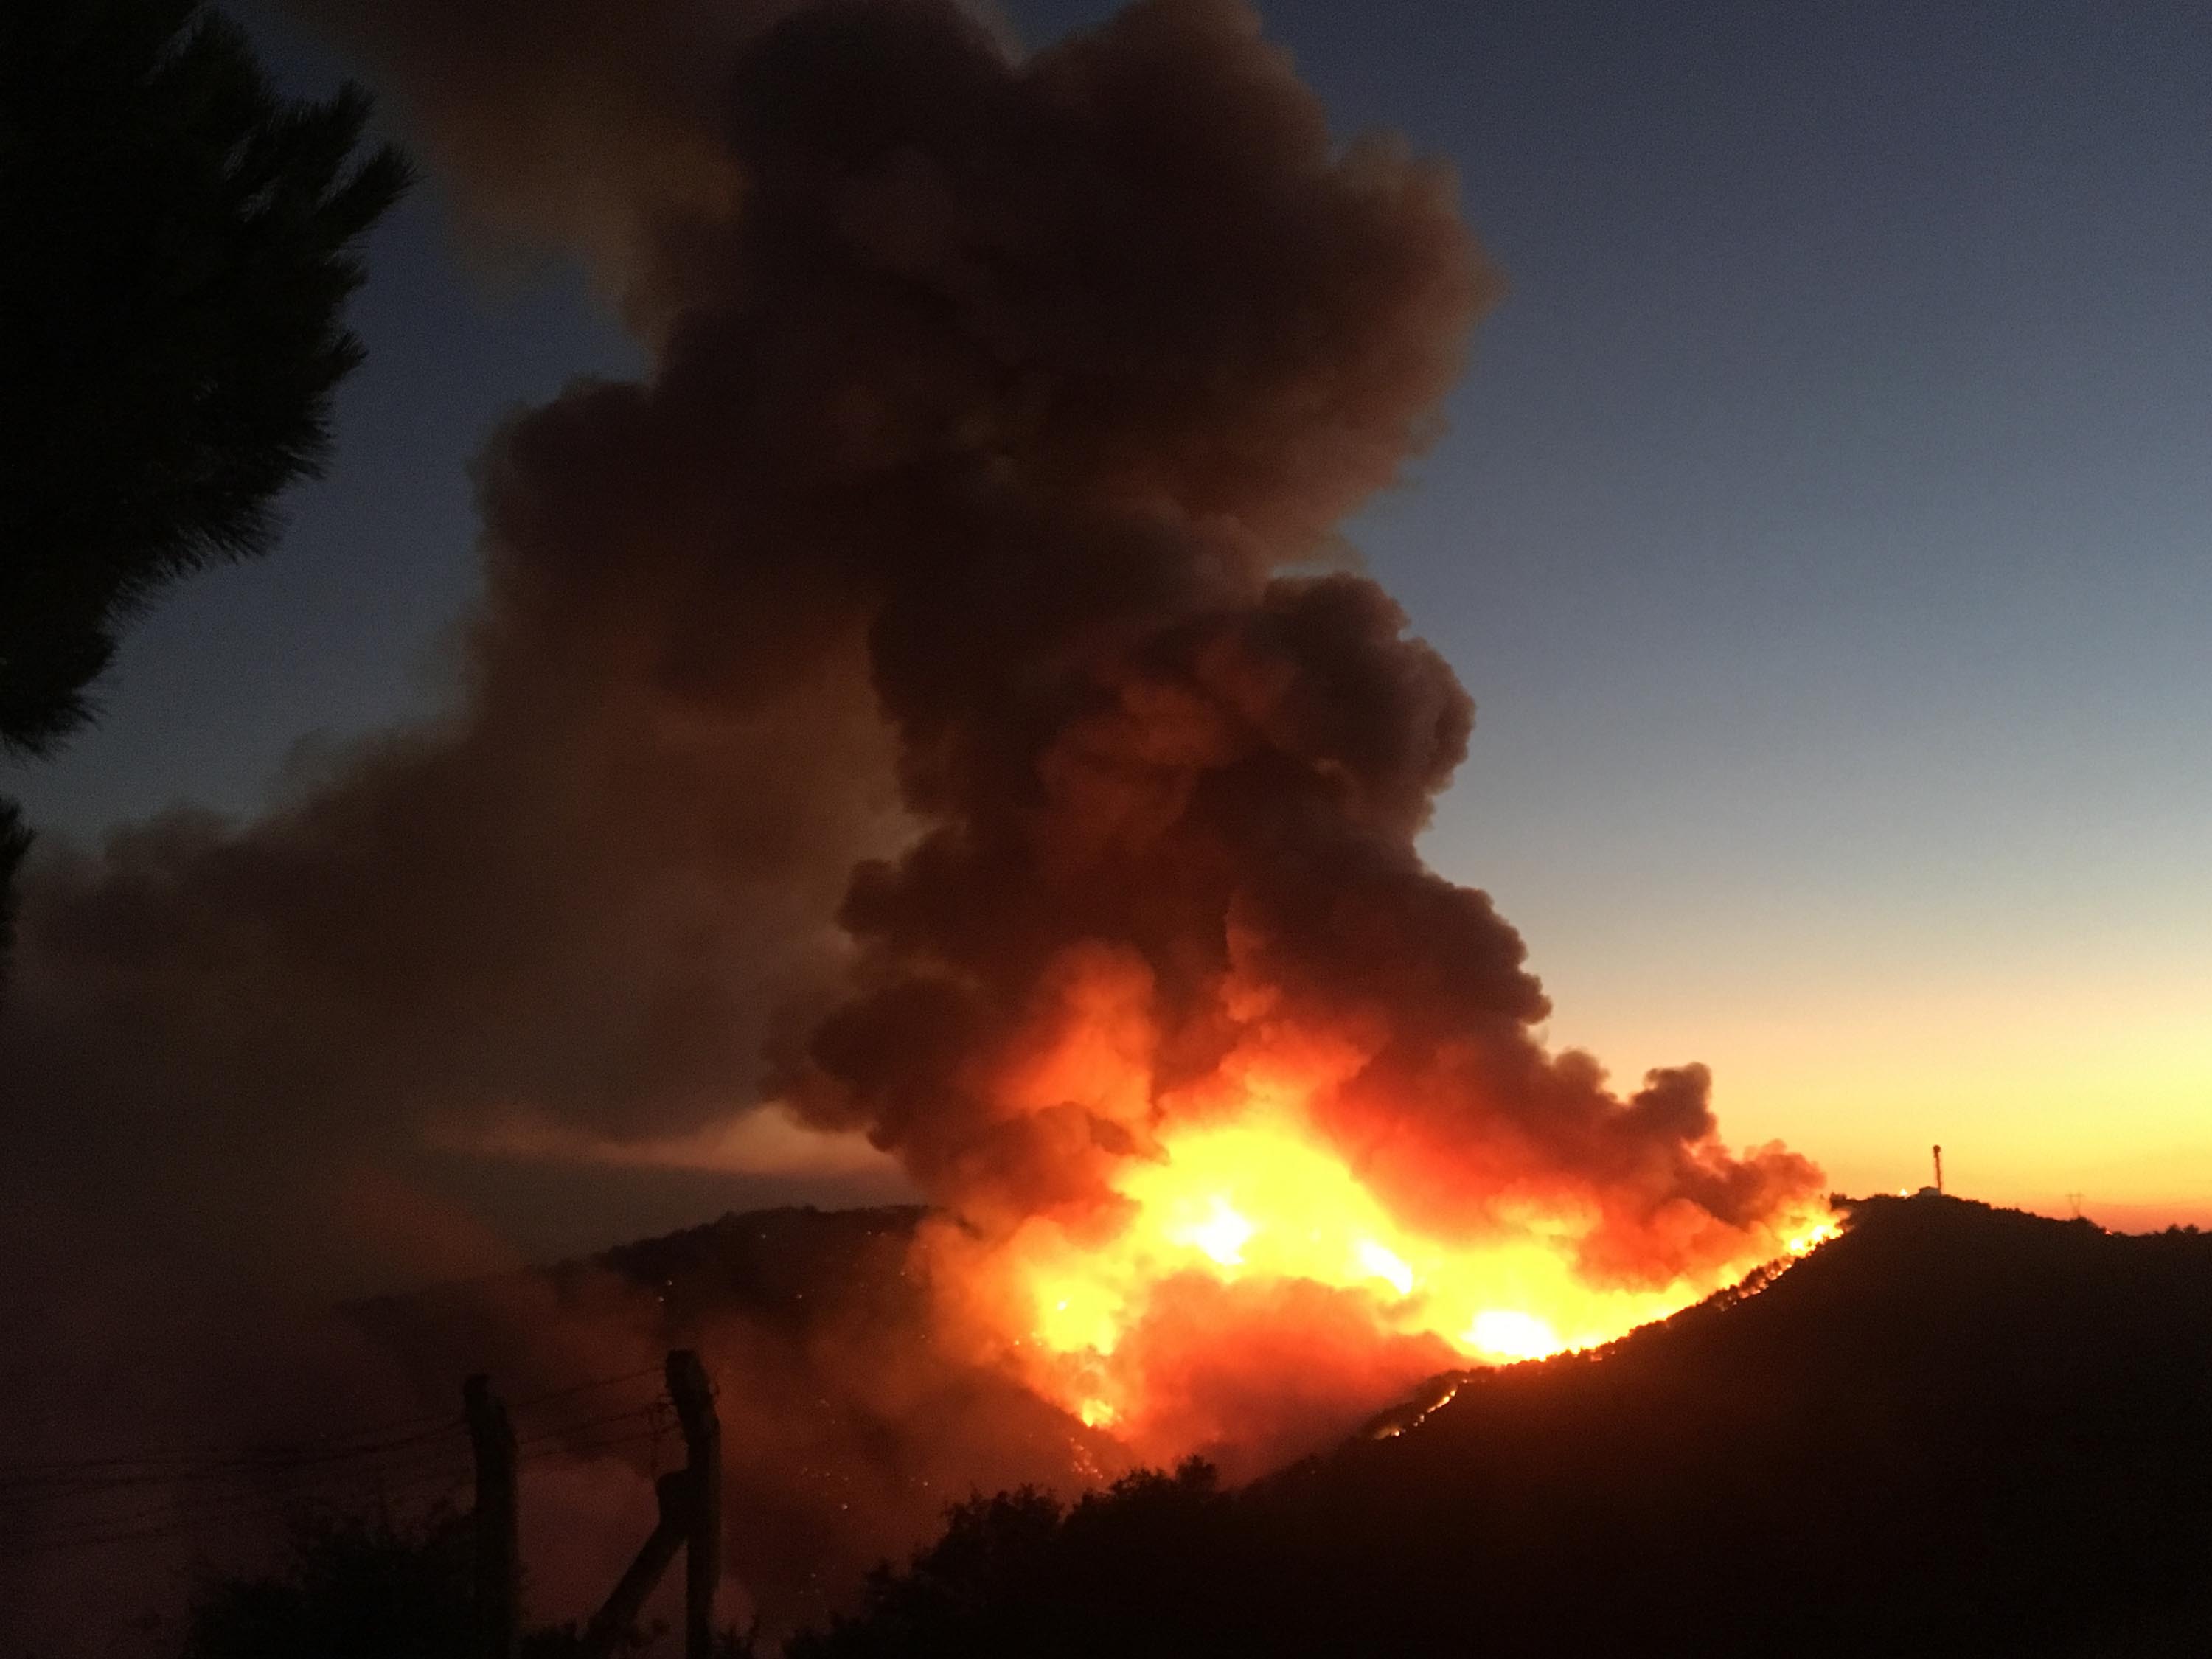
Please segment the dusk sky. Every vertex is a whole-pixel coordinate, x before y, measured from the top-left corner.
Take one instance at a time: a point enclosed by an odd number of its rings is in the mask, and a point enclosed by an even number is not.
[[[2212,11],[2166,0],[1651,7],[1273,0],[1265,16],[1346,133],[1386,126],[1458,168],[1467,216],[1511,283],[1416,476],[1350,526],[1352,543],[1477,699],[1473,749],[1425,844],[1439,870],[1494,894],[1553,999],[1553,1042],[1589,1048],[1620,1079],[1693,1059],[1712,1066],[1723,1131],[1732,1142],[1787,1139],[1847,1193],[1921,1184],[1936,1140],[1957,1191],[2134,1227],[2212,1215],[2212,216],[2207,199]],[[495,418],[584,373],[633,374],[641,359],[574,271],[516,264],[456,236],[433,179],[377,233],[355,317],[368,361],[342,392],[335,465],[291,502],[291,532],[273,558],[200,578],[166,599],[131,638],[105,695],[107,718],[55,763],[0,777],[47,832],[86,839],[183,800],[246,814],[280,789],[288,755],[441,708],[455,624],[478,585],[470,463]],[[256,24],[292,87],[324,90],[347,66],[289,29]],[[1036,0],[1012,8],[1027,42],[1098,21],[1109,6]]]

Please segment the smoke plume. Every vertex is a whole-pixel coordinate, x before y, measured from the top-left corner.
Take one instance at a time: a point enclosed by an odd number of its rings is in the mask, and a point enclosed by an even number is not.
[[[339,756],[254,823],[169,817],[39,870],[27,889],[17,1000],[0,1041],[17,1134],[40,1179],[159,1198],[204,1170],[223,1210],[264,1212],[235,1171],[281,1168],[295,1213],[353,1166],[526,1113],[615,1141],[687,1133],[771,1102],[819,1128],[866,1133],[952,1218],[931,1261],[942,1273],[1044,1217],[1077,1240],[1111,1232],[1127,1173],[1174,1136],[1294,1086],[1316,1128],[1395,1215],[1437,1237],[1473,1238],[1522,1224],[1532,1206],[1571,1216],[1577,1269],[1597,1283],[1664,1285],[1738,1258],[1818,1182],[1802,1158],[1721,1147],[1699,1066],[1657,1073],[1624,1097],[1588,1057],[1541,1046],[1547,999],[1488,897],[1425,868],[1414,843],[1467,750],[1474,710],[1455,674],[1351,559],[1335,527],[1424,446],[1497,281],[1458,215],[1453,178],[1386,137],[1343,140],[1241,0],[1141,0],[1098,31],[1024,58],[987,18],[946,0],[764,3],[299,0],[380,73],[464,201],[496,226],[580,250],[653,355],[639,383],[581,382],[503,428],[481,462],[486,594],[470,626],[468,688],[449,718]],[[1224,1358],[1192,1356],[1193,1420],[1219,1425]],[[1399,1363],[1345,1368],[1367,1390]]]

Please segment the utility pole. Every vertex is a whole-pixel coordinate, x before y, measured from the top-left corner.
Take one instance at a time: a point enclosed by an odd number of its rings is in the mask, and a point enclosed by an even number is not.
[[[665,1378],[687,1449],[686,1477],[690,1490],[686,1549],[685,1659],[711,1659],[714,1605],[721,1569],[722,1534],[720,1432],[713,1387],[695,1350],[672,1350],[665,1362]]]
[[[1942,1149],[1939,1143],[1932,1147],[1934,1164],[1934,1183],[1936,1193],[1940,1195],[1943,1193]]]
[[[477,1659],[514,1659],[519,1638],[520,1576],[515,1435],[505,1404],[489,1391],[488,1377],[479,1373],[466,1379],[464,1390],[465,1411],[475,1465],[474,1553]]]

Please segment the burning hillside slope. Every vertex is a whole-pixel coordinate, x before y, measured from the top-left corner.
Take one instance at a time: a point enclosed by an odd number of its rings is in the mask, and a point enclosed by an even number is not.
[[[1577,1655],[2027,1655],[2172,1659],[2202,1654],[2212,1620],[2211,1237],[2182,1232],[2136,1237],[1942,1198],[1863,1201],[1846,1234],[1752,1297],[1722,1297],[1599,1352],[1476,1374],[1403,1432],[1356,1442],[1233,1494],[1199,1474],[1139,1481],[1080,1505],[1066,1519],[1032,1494],[969,1506],[921,1571],[875,1586],[865,1616],[793,1649],[796,1659],[857,1659],[919,1652],[1030,1656]]]

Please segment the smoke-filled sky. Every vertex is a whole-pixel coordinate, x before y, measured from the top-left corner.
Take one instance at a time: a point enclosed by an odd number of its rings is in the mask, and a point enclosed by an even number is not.
[[[2192,9],[2154,3],[1670,9],[1632,23],[1613,6],[1283,3],[1264,12],[1342,133],[1386,125],[1457,167],[1462,210],[1508,288],[1481,323],[1443,434],[1351,528],[1352,541],[1476,700],[1469,754],[1422,842],[1432,866],[1496,896],[1550,994],[1553,1042],[1590,1047],[1623,1079],[1693,1058],[1711,1066],[1723,1128],[1737,1141],[1786,1139],[1847,1191],[1919,1182],[1928,1142],[1942,1139],[1954,1186],[1994,1200],[2063,1208],[2070,1193],[2116,1224],[2212,1216],[2212,228],[2203,188],[2212,25]],[[456,622],[483,581],[471,465],[495,417],[586,371],[635,374],[642,358],[579,273],[459,240],[434,186],[378,234],[356,319],[370,361],[344,394],[332,475],[300,495],[282,551],[180,592],[125,647],[102,726],[54,765],[11,779],[45,827],[88,841],[181,799],[246,813],[271,796],[301,743],[327,745],[444,706],[460,652]],[[770,1189],[695,1174],[572,1176],[539,1163],[500,1183],[510,1223],[532,1243],[570,1247],[661,1227]],[[276,61],[303,91],[352,67],[342,54],[264,21]],[[1015,4],[1013,29],[1033,44],[1103,19],[1106,4]],[[884,1177],[830,1173],[811,1190],[881,1192]]]

